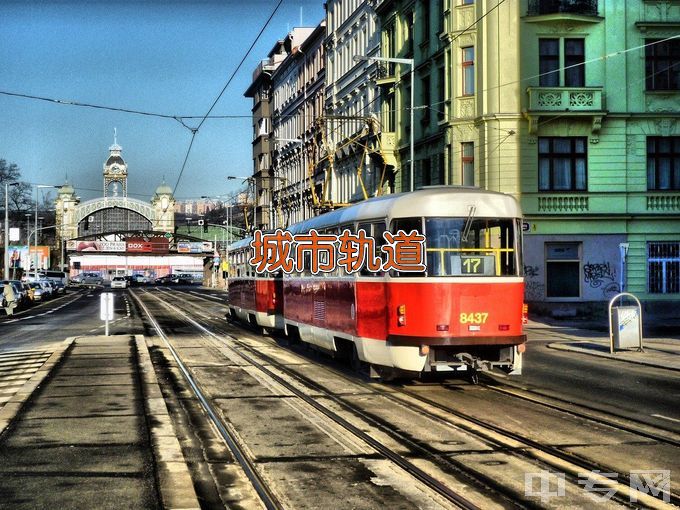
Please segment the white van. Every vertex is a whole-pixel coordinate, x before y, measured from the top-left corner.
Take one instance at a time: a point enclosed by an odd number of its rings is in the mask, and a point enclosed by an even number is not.
[[[32,282],[45,279],[61,283],[65,286],[67,286],[69,282],[68,274],[64,272],[55,270],[42,270],[37,272],[37,279],[35,271],[27,272],[24,278],[27,282]]]

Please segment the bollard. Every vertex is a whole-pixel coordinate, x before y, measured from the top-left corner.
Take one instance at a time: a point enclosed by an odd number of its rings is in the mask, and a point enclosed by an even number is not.
[[[114,301],[112,293],[102,293],[100,297],[100,319],[105,321],[105,336],[109,336],[109,321],[113,319]]]

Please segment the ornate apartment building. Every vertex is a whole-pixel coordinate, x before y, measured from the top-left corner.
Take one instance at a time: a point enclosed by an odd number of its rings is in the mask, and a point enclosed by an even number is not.
[[[325,87],[324,43],[326,27],[324,20],[317,27],[309,30],[309,35],[297,45],[291,45],[291,51],[271,75],[271,94],[272,130],[270,140],[272,144],[274,182],[272,192],[271,227],[286,226],[314,216],[323,184],[315,170],[319,155],[319,128],[318,120],[323,114]]]
[[[387,132],[381,121],[380,94],[375,81],[381,74],[385,66],[371,59],[380,56],[380,36],[374,0],[331,0],[326,3],[326,82],[325,111],[322,121],[323,137],[318,171],[324,172],[326,185],[321,193],[322,209],[329,209],[394,190],[394,179],[396,162],[394,152],[394,134]]]

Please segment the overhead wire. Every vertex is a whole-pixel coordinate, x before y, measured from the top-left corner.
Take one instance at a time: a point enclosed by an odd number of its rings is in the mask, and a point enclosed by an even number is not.
[[[192,133],[191,139],[181,168],[177,180],[173,189],[173,194],[176,192],[186,167],[186,166],[196,135],[224,93],[258,41],[268,26],[283,2],[283,0],[279,0],[272,12],[262,27],[246,52],[220,92],[213,102],[209,109],[196,128],[190,128]]]

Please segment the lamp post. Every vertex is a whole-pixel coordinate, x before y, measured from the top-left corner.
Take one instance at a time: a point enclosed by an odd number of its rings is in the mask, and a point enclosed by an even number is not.
[[[415,129],[414,124],[414,70],[415,66],[414,59],[410,58],[375,57],[358,56],[354,56],[353,58],[356,62],[361,61],[377,61],[409,65],[410,67],[410,150],[410,191],[414,191],[414,133]]]
[[[6,181],[5,186],[5,211],[4,234],[4,280],[9,280],[9,231],[9,218],[8,214],[9,200],[8,202],[9,188],[11,186],[16,186],[20,184],[17,182],[7,183]]]

